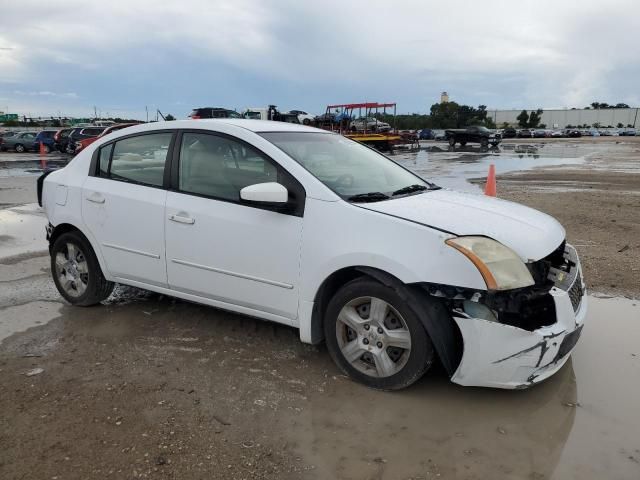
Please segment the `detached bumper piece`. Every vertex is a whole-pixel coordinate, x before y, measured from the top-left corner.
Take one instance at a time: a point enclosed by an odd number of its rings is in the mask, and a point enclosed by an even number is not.
[[[574,247],[564,243],[556,252],[534,265],[536,285],[522,291],[498,293],[475,299],[476,307],[469,301],[458,302],[452,313],[463,337],[464,351],[461,361],[452,377],[453,382],[469,386],[485,386],[501,388],[526,388],[551,376],[563,366],[580,337],[587,308],[586,290],[578,257]]]

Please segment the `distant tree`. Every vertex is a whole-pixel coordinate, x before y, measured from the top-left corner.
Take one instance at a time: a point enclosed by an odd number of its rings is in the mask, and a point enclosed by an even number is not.
[[[615,126],[618,128],[622,128],[625,126],[620,122]]]
[[[593,109],[599,109],[600,107],[600,103],[598,102],[593,102],[590,104]]]
[[[601,124],[598,122],[594,122],[596,123],[593,123],[592,127],[595,128],[601,128]]]
[[[547,125],[543,123],[542,123],[537,126],[541,129],[546,129],[547,127]]]
[[[525,128],[528,126],[529,122],[529,115],[526,110],[522,110],[521,112],[516,119],[518,120],[518,123],[520,127]]]
[[[627,124],[627,128],[633,128],[633,125],[631,124]]]
[[[630,108],[628,104],[624,103],[618,103],[613,107],[616,108]]]
[[[503,122],[501,126],[502,130],[503,129],[509,128],[509,124],[507,122]]]
[[[541,120],[541,118],[543,111],[542,109],[537,109],[536,112],[532,111],[529,116],[528,127],[534,128],[538,127]]]
[[[570,129],[575,128],[572,124],[569,124],[564,127]]]
[[[175,120],[175,118],[172,114],[168,114],[165,116],[165,120],[167,121],[171,121]]]

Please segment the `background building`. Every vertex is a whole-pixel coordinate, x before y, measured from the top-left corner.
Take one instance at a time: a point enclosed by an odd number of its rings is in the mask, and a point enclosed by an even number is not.
[[[449,101],[449,96],[447,92],[445,91],[441,93],[441,96],[440,103],[448,103]]]
[[[639,117],[639,108],[607,108],[605,109],[544,109],[540,123],[545,124],[547,128],[563,128],[569,125],[575,126],[586,125],[592,126],[597,123],[601,127],[616,127],[621,123],[625,128],[629,125],[636,127]],[[505,123],[515,127],[519,125],[517,118],[523,109],[519,110],[488,110],[488,116],[492,118],[497,126],[500,127]],[[538,109],[526,109],[528,113]]]

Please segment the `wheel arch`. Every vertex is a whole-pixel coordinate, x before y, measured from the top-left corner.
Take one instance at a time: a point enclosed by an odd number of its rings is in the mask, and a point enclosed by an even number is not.
[[[49,253],[51,250],[52,246],[56,239],[60,237],[62,234],[70,232],[78,232],[85,238],[90,245],[97,259],[104,276],[109,280],[110,275],[103,258],[102,253],[99,248],[97,248],[90,235],[87,235],[82,229],[71,223],[63,222],[53,227],[53,228],[49,237]]]
[[[377,268],[366,266],[350,266],[335,271],[322,282],[315,296],[311,318],[311,343],[320,343],[324,338],[324,319],[327,303],[340,288],[353,279],[364,276],[371,278],[397,291],[401,298],[406,301],[419,317],[431,339],[442,364],[450,377],[454,373],[461,360],[463,348],[462,338],[458,328],[446,307],[439,299],[432,297],[418,285],[412,284],[406,284],[392,274]],[[436,321],[435,318],[446,318],[446,321]]]

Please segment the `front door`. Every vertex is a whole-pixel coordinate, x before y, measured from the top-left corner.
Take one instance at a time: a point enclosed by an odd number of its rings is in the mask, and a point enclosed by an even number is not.
[[[209,298],[223,307],[230,306],[245,313],[258,312],[267,313],[276,321],[290,324],[297,314],[300,245],[302,229],[302,213],[292,210],[283,212],[249,205],[240,201],[239,193],[241,188],[252,184],[277,181],[285,184],[294,180],[270,159],[254,148],[236,138],[201,132],[185,132],[181,134],[178,163],[166,204],[166,247],[168,280],[170,288],[186,293]],[[304,201],[304,190],[289,187],[292,204]]]
[[[164,240],[165,205],[167,192],[164,188],[165,166],[173,133],[165,131],[129,136],[100,148],[97,170],[84,182],[82,197],[82,211],[83,221],[98,244],[108,270],[114,277],[146,283],[163,287],[167,287]]]

